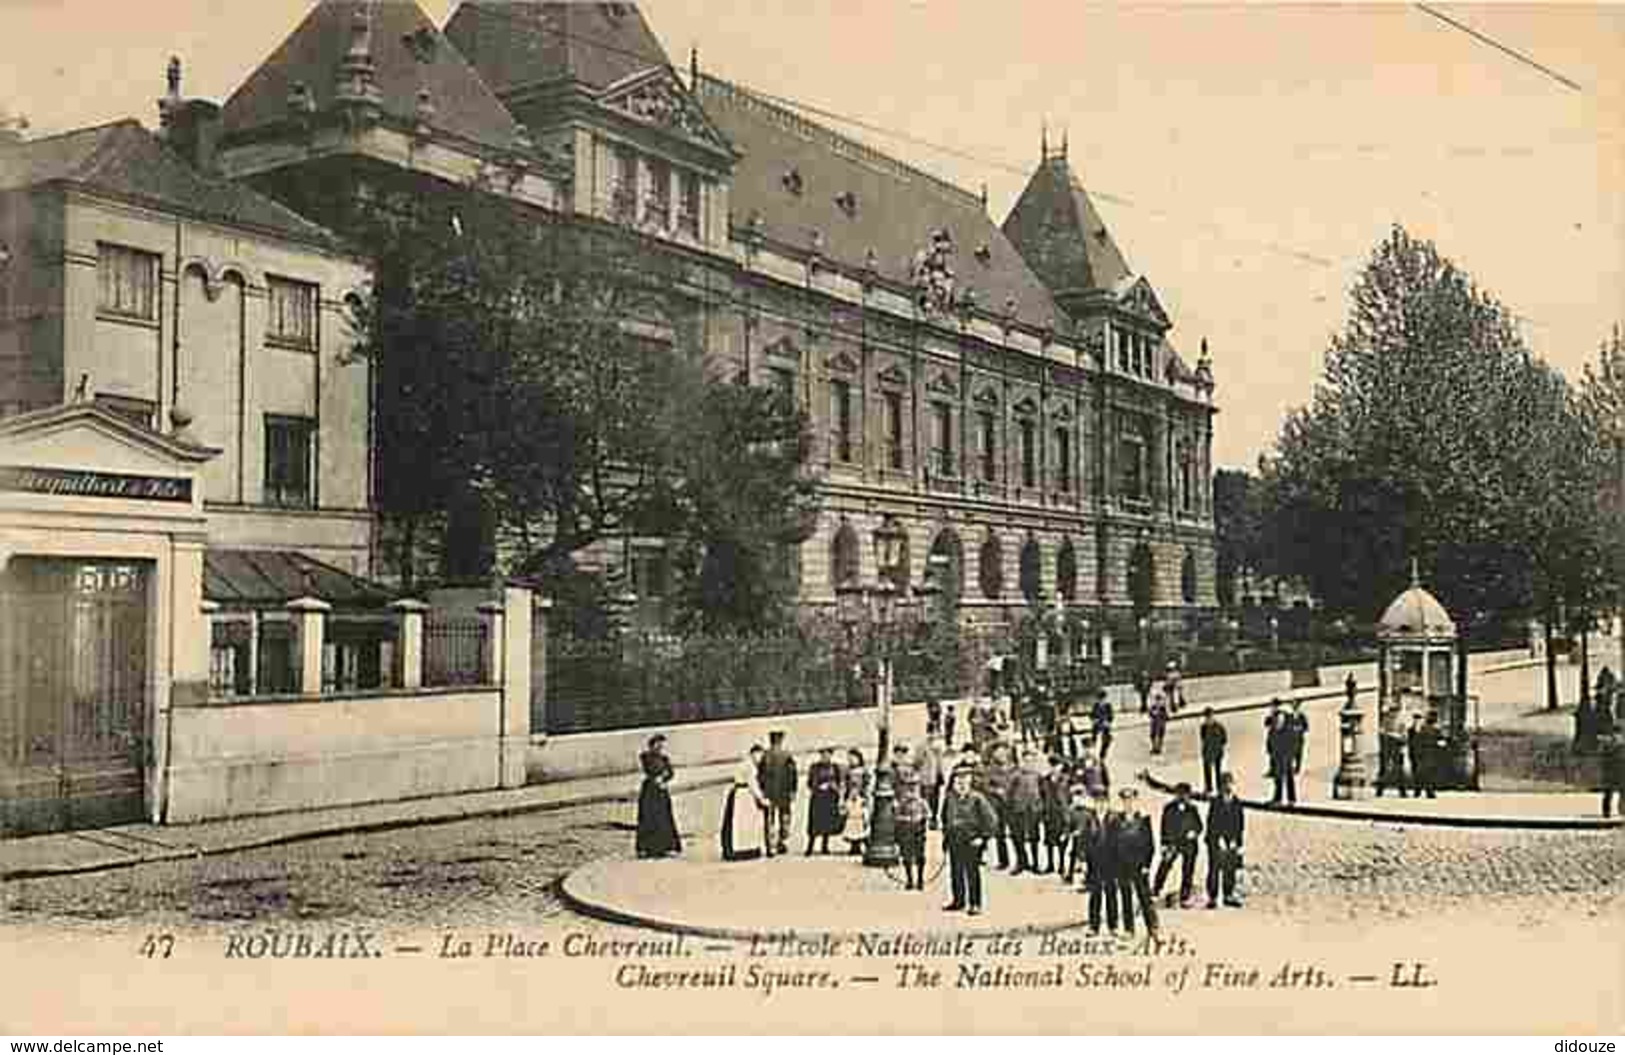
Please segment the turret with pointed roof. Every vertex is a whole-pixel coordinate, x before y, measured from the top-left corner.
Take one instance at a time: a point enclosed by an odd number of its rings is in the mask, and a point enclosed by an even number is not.
[[[1112,291],[1133,273],[1090,198],[1072,170],[1064,153],[1049,154],[1046,144],[1045,155],[1003,225],[1004,234],[1067,310],[1075,311],[1081,298],[1100,291]]]
[[[287,134],[296,108],[318,121],[373,108],[382,122],[406,131],[421,130],[426,119],[435,132],[476,148],[498,151],[512,150],[519,136],[519,124],[417,4],[398,0],[323,0],[231,96],[222,112],[223,147]],[[302,100],[299,107],[290,106],[290,99]]]
[[[636,6],[631,3],[573,3],[529,0],[471,1],[462,3],[446,26],[446,36],[468,57],[486,84],[502,98],[525,94],[529,90],[564,79],[597,91],[637,73],[672,66],[669,57]]]

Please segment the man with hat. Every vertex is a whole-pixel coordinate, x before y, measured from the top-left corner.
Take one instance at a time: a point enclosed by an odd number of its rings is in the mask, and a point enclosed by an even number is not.
[[[1204,793],[1211,796],[1219,782],[1227,746],[1227,729],[1217,720],[1213,707],[1206,707],[1199,730],[1203,771]]]
[[[1137,789],[1127,785],[1118,792],[1121,805],[1117,823],[1111,833],[1114,843],[1112,855],[1117,865],[1117,881],[1125,931],[1131,936],[1135,933],[1136,901],[1148,932],[1155,937],[1158,929],[1158,920],[1148,881],[1148,870],[1155,853],[1154,837],[1150,820],[1141,809]]]
[[[1203,823],[1197,809],[1190,800],[1192,789],[1189,783],[1181,782],[1175,786],[1175,797],[1164,806],[1160,824],[1162,854],[1153,885],[1153,895],[1159,898],[1176,857],[1181,865],[1181,877],[1178,901],[1181,908],[1189,908],[1193,893],[1194,870]],[[1174,894],[1168,894],[1165,906],[1172,907],[1174,903]]]
[[[1095,749],[1102,762],[1106,759],[1112,740],[1112,732],[1113,710],[1108,698],[1106,689],[1102,686],[1096,689],[1096,697],[1091,713],[1093,729],[1092,734],[1095,741]]]
[[[1235,797],[1233,774],[1226,772],[1220,776],[1218,795],[1210,804],[1205,830],[1208,856],[1207,889],[1209,909],[1217,908],[1221,894],[1227,907],[1241,907],[1236,891],[1236,877],[1243,858],[1244,815],[1241,801]]]
[[[987,840],[993,836],[998,822],[992,804],[972,786],[974,767],[961,764],[954,769],[942,809],[943,840],[949,861],[952,898],[945,911],[965,911],[974,916],[982,912],[981,862]]]
[[[1088,897],[1088,917],[1091,936],[1099,933],[1103,905],[1109,931],[1114,934],[1118,927],[1118,865],[1115,857],[1116,841],[1115,831],[1123,820],[1104,790],[1094,789],[1090,791],[1092,823],[1087,825],[1083,834],[1086,867],[1085,886]]]
[[[769,746],[760,763],[760,785],[762,793],[768,804],[768,817],[766,847],[768,857],[787,854],[791,812],[797,789],[797,770],[794,758],[784,747],[785,733],[780,729],[769,733]]]

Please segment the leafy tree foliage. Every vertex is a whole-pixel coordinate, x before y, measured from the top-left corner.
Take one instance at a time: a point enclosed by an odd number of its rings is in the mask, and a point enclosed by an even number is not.
[[[507,566],[588,598],[605,592],[583,584],[572,559],[590,546],[622,535],[661,536],[678,544],[694,577],[707,585],[682,593],[708,619],[754,625],[777,612],[786,584],[772,556],[806,528],[814,492],[803,471],[808,448],[804,416],[784,398],[709,376],[698,334],[693,277],[683,259],[621,228],[527,212],[496,196],[461,187],[456,193],[403,203],[369,230],[378,258],[376,289],[362,313],[380,369],[378,424],[380,505],[408,528],[446,515],[444,575],[488,576],[499,537]]]
[[[1594,564],[1594,442],[1565,379],[1527,352],[1507,310],[1432,246],[1396,228],[1375,252],[1355,285],[1347,327],[1327,348],[1324,376],[1310,404],[1287,417],[1272,453],[1261,460],[1266,542],[1284,574],[1302,576],[1331,608],[1369,620],[1406,584],[1410,558],[1419,559],[1431,587],[1460,615],[1524,608],[1550,614],[1583,592]]]
[[[1216,540],[1216,588],[1220,604],[1229,609],[1238,603],[1237,589],[1238,579],[1245,573],[1268,574],[1271,565],[1264,539],[1262,492],[1259,479],[1246,471],[1220,469],[1214,475],[1213,494]]]

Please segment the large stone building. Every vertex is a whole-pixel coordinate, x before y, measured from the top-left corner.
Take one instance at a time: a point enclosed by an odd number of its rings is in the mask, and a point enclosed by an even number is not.
[[[1026,189],[1002,226],[989,218],[985,200],[691,64],[680,74],[633,3],[462,3],[442,31],[414,3],[322,2],[223,104],[217,138],[219,170],[341,230],[349,203],[416,189],[478,188],[548,214],[629,225],[689,262],[694,279],[685,331],[701,333],[707,355],[751,383],[780,385],[798,395],[813,421],[824,503],[815,534],[799,550],[800,591],[806,605],[830,605],[841,582],[875,580],[874,533],[886,524],[907,532],[908,582],[919,583],[929,553],[944,552],[964,617],[1003,623],[1056,598],[1125,632],[1140,617],[1187,630],[1215,606],[1210,454],[1215,406],[1206,348],[1193,368],[1168,339],[1172,324],[1148,279],[1130,268],[1061,150],[1045,149]],[[647,596],[666,583],[659,540],[637,539],[597,554]]]

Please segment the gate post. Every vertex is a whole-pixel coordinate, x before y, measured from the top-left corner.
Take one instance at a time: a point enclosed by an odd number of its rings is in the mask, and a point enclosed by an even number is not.
[[[417,689],[422,686],[423,674],[423,641],[425,614],[430,607],[421,600],[406,598],[392,603],[390,607],[397,613],[399,630],[395,661],[396,685],[403,689]]]
[[[288,602],[287,609],[293,613],[297,630],[299,661],[299,674],[298,691],[304,695],[320,695],[322,687],[325,616],[332,606],[316,597],[306,596]]]
[[[530,735],[546,734],[548,730],[547,691],[548,666],[547,659],[550,609],[554,606],[552,600],[544,597],[536,597],[533,604],[533,624],[529,647],[531,658],[530,703]]]
[[[500,678],[502,707],[499,747],[499,783],[502,788],[523,787],[526,782],[526,765],[530,744],[532,674],[531,661],[533,595],[529,588],[511,585],[504,588],[501,617],[493,624],[493,634],[502,633],[502,669],[495,674]]]

